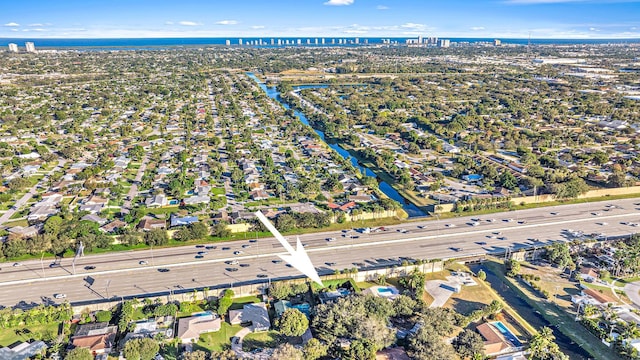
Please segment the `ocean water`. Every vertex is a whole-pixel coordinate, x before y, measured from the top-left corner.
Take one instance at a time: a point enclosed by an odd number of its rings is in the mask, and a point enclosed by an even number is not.
[[[263,45],[253,46],[268,48],[271,41],[271,37],[255,38],[238,38],[119,38],[109,39],[105,38],[97,39],[65,39],[45,38],[41,39],[33,38],[0,38],[0,47],[5,48],[10,43],[15,43],[23,48],[25,42],[30,41],[35,43],[36,48],[47,49],[74,49],[78,50],[94,48],[109,49],[149,49],[173,47],[191,47],[220,45],[224,46],[228,39],[232,45],[237,46],[240,39],[242,39],[244,44],[248,42],[262,39]],[[352,44],[355,38],[333,37],[324,37],[326,43],[315,45],[315,38],[322,39],[322,37],[281,37],[276,39],[294,41],[302,38],[302,46],[320,47],[335,46],[363,46],[366,39],[369,45],[374,44],[382,44],[384,39],[389,39],[403,45],[408,38],[359,38],[359,44]],[[527,43],[544,45],[553,44],[565,45],[572,44],[621,44],[640,43],[640,39],[532,39],[521,38],[517,39],[501,39],[503,44],[515,44],[526,45]],[[492,42],[494,38],[446,38],[453,42]],[[346,44],[338,45],[338,39],[347,39]],[[306,44],[307,39],[311,39],[311,45]],[[331,44],[331,39],[336,39],[336,44]]]

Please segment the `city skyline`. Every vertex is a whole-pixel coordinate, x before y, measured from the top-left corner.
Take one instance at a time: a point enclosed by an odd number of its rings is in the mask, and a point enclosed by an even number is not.
[[[155,1],[143,0],[132,3],[124,0],[83,2],[76,0],[53,3],[41,0],[28,0],[23,2],[6,4],[0,19],[0,38],[117,38],[202,37],[413,37],[419,36],[495,38],[548,38],[567,39],[640,38],[640,21],[636,16],[640,11],[640,1],[634,0],[461,0],[454,2],[428,2],[412,0],[307,0],[304,4],[291,0],[272,2],[249,0],[234,3],[191,0],[182,1],[179,7],[167,0]]]

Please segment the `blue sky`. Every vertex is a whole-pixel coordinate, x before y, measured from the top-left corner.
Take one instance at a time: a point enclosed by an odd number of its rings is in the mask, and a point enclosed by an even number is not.
[[[415,36],[513,38],[567,38],[640,38],[640,0],[271,0],[20,0],[3,0],[0,16],[0,38],[121,38],[144,37],[273,37],[281,36],[368,37],[411,37]]]

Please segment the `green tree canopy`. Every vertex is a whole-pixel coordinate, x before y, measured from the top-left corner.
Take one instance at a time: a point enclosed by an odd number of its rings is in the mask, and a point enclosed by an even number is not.
[[[281,333],[287,336],[300,336],[307,330],[309,326],[309,322],[305,314],[303,314],[299,309],[289,308],[283,313],[281,317],[278,321],[278,326]]]

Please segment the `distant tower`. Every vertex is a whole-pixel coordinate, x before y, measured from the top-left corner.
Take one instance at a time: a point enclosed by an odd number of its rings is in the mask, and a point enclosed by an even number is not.
[[[8,46],[10,52],[12,52],[17,53],[18,51],[18,45],[14,43],[9,43]]]
[[[494,46],[501,46],[501,40],[499,39],[494,39]]]
[[[359,44],[359,38],[355,38],[355,42],[354,40],[355,44]]]
[[[450,40],[446,39],[440,39],[439,42],[439,47],[444,48],[448,48],[450,45]]]
[[[325,38],[322,38],[321,40],[321,44],[324,45],[325,43]]]
[[[231,41],[230,40],[226,40],[225,42],[226,46],[230,46],[231,45]]]
[[[26,50],[27,52],[34,53],[36,52],[35,46],[33,42],[26,42],[25,44]]]
[[[423,43],[423,37],[420,35],[418,38],[418,43],[421,44]]]
[[[239,39],[238,42],[239,45],[243,45],[243,40],[241,39]]]

